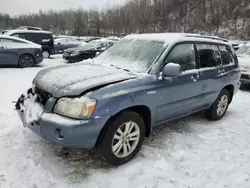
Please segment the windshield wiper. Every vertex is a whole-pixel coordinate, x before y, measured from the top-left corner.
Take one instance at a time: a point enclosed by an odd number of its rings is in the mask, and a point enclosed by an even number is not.
[[[128,69],[122,68],[114,65],[112,64],[109,65],[118,69],[121,69],[128,72],[132,72]]]

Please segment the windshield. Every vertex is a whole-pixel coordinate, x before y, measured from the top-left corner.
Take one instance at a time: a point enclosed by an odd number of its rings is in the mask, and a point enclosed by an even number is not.
[[[164,50],[166,46],[164,42],[154,41],[139,40],[131,39],[122,39],[122,40],[116,43],[111,47],[95,58],[94,60],[96,63],[113,65],[118,67],[121,68],[131,70],[129,71],[144,73],[149,69],[152,64],[163,51]]]
[[[83,47],[86,48],[92,48],[96,47],[102,43],[103,42],[97,41],[92,41],[88,43]]]
[[[241,47],[237,50],[237,55],[250,55],[250,45],[245,45]]]

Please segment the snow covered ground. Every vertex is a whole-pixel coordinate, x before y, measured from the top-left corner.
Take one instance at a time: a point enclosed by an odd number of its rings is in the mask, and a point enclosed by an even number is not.
[[[131,187],[148,188],[155,187],[170,188],[174,187],[195,188],[213,188],[217,187],[230,188],[250,188],[250,93],[246,91],[240,91],[235,97],[225,118],[217,122],[211,122],[205,119],[202,113],[156,128],[150,138],[146,139],[142,148],[138,156],[133,160],[127,164],[116,168],[109,166],[102,161],[99,155],[92,151],[84,151],[75,149],[63,150],[61,146],[47,142],[42,140],[27,129],[23,127],[14,109],[13,101],[17,100],[20,94],[31,86],[32,79],[38,71],[45,67],[52,66],[65,63],[60,56],[55,56],[54,59],[45,60],[39,67],[23,69],[15,68],[0,68],[0,75],[0,187],[3,188],[64,188],[68,187],[73,188],[85,187],[106,188],[126,188]]]

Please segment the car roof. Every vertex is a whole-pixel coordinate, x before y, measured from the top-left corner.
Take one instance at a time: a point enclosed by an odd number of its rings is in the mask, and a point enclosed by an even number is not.
[[[11,35],[17,33],[38,33],[51,34],[51,32],[50,31],[36,30],[11,30],[3,34],[6,35]]]
[[[16,40],[22,42],[29,43],[30,44],[34,44],[34,43],[27,40],[12,36],[4,35],[0,35],[0,38],[5,39],[11,39]]]
[[[210,36],[197,34],[183,33],[154,33],[152,34],[136,34],[128,35],[124,38],[129,39],[147,40],[152,41],[158,41],[163,42],[169,44],[180,42],[190,41],[205,42],[219,43],[222,44],[230,45],[230,42],[229,44],[228,40],[215,36]]]

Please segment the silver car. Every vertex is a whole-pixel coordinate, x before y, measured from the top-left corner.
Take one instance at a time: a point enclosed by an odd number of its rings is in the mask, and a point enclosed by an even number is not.
[[[43,60],[41,46],[26,40],[14,37],[2,35],[0,35],[0,65],[17,65],[22,68],[29,67],[33,66],[42,62]]]

